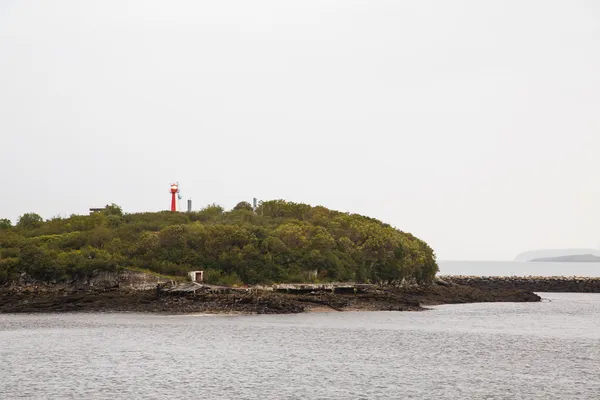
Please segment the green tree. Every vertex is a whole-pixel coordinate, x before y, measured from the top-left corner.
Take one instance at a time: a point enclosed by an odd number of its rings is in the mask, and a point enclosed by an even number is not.
[[[28,229],[37,228],[41,226],[43,222],[43,220],[41,216],[35,213],[26,213],[19,217],[17,224],[17,227],[22,228]]]
[[[323,227],[316,227],[313,231],[310,240],[310,248],[326,252],[334,248],[336,244],[335,240],[331,234]]]
[[[2,218],[4,219],[0,219],[0,230],[6,230],[11,228],[12,226],[12,222],[8,219]]]
[[[109,228],[116,228],[120,226],[122,222],[122,218],[120,216],[116,215],[108,215],[106,219],[106,223]]]
[[[160,246],[160,242],[157,234],[150,232],[143,232],[139,237],[134,246],[133,251],[133,256],[150,256],[155,255],[158,250]]]
[[[44,281],[49,281],[63,278],[65,271],[58,262],[58,252],[40,247],[30,243],[22,247],[20,253],[20,268],[34,279]]]
[[[253,208],[251,204],[245,201],[241,201],[232,209],[235,210],[242,210],[253,211]]]
[[[122,217],[123,215],[123,211],[121,207],[114,203],[108,205],[107,204],[102,212],[106,215],[109,216],[113,216]]]
[[[198,221],[205,222],[216,221],[219,217],[223,215],[224,210],[221,206],[214,204],[208,206],[197,212],[191,213],[190,217],[192,221]]]
[[[294,223],[287,223],[281,225],[275,229],[275,233],[279,238],[288,248],[293,249],[297,249],[307,245],[308,239],[302,227]]]
[[[175,226],[170,226],[163,229],[159,232],[158,237],[160,246],[164,248],[172,248],[181,249],[185,247],[186,241],[184,233],[185,231],[184,226],[180,225],[173,225]]]

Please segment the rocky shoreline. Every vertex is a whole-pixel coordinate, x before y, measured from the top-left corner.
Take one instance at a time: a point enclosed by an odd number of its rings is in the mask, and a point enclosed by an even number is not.
[[[371,287],[360,291],[336,293],[328,290],[313,290],[306,292],[286,292],[259,289],[247,290],[216,291],[207,290],[191,293],[166,293],[157,288],[153,289],[134,290],[125,288],[75,288],[68,286],[13,286],[0,288],[0,313],[79,312],[145,312],[174,314],[205,313],[281,314],[317,311],[423,311],[429,305],[483,302],[532,302],[541,301],[540,297],[530,291],[507,289],[490,291],[467,286],[452,284],[441,281],[435,284],[426,286],[394,287]]]
[[[558,276],[554,277],[532,276],[463,276],[455,275],[453,276],[440,276],[439,279],[444,282],[458,285],[462,285],[488,291],[507,290],[523,290],[537,292],[564,292],[587,293],[600,293],[600,277],[568,277]]]

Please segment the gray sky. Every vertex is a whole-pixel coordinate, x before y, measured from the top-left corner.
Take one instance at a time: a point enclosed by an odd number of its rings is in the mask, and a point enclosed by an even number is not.
[[[280,198],[374,216],[429,241],[440,259],[510,259],[523,250],[559,247],[597,247],[600,242],[600,154],[600,3],[592,0],[486,1],[267,0],[177,1],[137,0],[68,1],[2,0],[0,4],[0,175],[3,187],[0,199],[0,217],[16,218],[32,210],[47,218],[57,214],[86,213],[88,208],[114,202],[129,212],[168,209],[170,182],[179,180],[184,198],[191,197],[196,208],[215,202],[229,208],[241,200]]]

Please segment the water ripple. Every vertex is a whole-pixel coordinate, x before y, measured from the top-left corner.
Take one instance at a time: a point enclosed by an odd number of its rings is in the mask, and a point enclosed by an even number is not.
[[[0,315],[0,398],[148,399],[206,398],[211,399],[389,399],[597,399],[600,392],[600,294],[542,294],[552,302],[521,304],[480,304],[440,306],[431,311],[419,313],[377,312],[369,313],[323,313],[277,316],[169,316],[129,314]]]

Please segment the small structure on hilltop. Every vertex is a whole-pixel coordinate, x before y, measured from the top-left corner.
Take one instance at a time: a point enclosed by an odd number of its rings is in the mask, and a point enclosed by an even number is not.
[[[203,271],[193,271],[189,272],[189,275],[192,282],[203,282]]]
[[[178,200],[180,200],[182,196],[181,196],[180,192],[179,185],[178,183],[173,183],[170,188],[171,200],[171,211],[174,212],[178,210]]]

